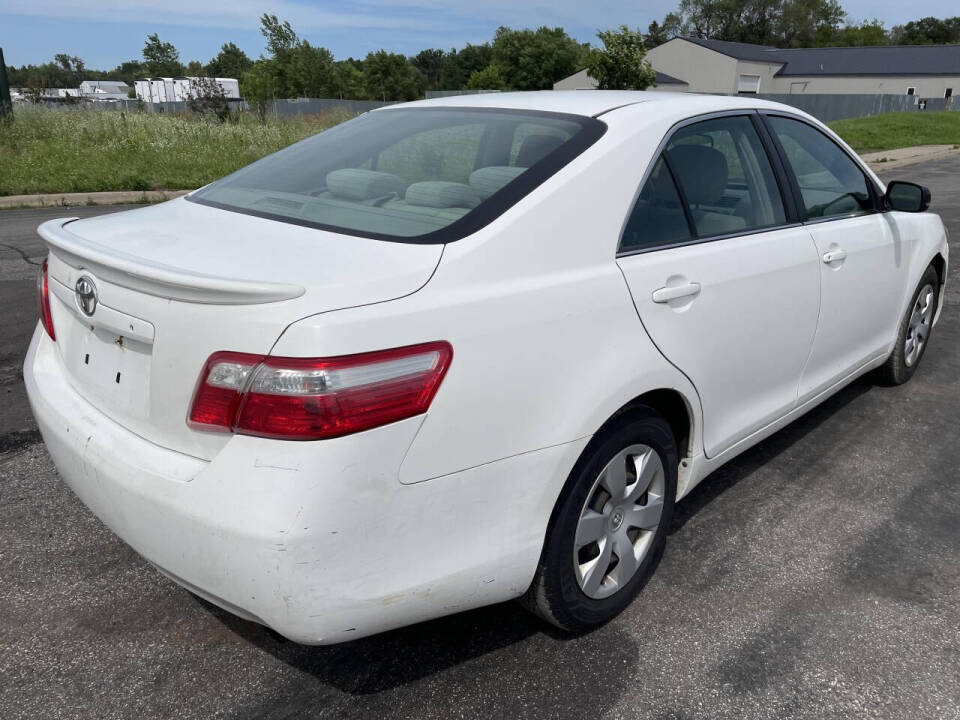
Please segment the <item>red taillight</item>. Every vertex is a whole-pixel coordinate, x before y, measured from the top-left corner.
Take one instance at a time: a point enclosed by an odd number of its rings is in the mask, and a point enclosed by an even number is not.
[[[56,340],[51,311],[50,307],[47,260],[45,259],[41,266],[37,276],[37,296],[38,310],[41,322],[48,335],[52,340]]]
[[[330,438],[366,430],[423,413],[429,408],[452,358],[452,348],[447,342],[435,342],[383,351],[320,359],[270,357],[228,352],[215,353],[207,361],[194,396],[188,422],[192,427],[274,438],[296,440]]]

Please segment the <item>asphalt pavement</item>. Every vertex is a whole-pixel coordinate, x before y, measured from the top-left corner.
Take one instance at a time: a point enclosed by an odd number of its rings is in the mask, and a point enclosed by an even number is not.
[[[33,275],[43,250],[33,230],[44,218],[115,211],[114,207],[0,212],[0,388],[0,596],[0,718],[203,718],[402,717],[673,718],[920,718],[960,720],[960,324],[960,278],[953,268],[944,313],[913,381],[899,388],[877,387],[864,378],[711,476],[679,505],[660,567],[640,597],[619,618],[592,634],[573,639],[553,631],[514,604],[498,605],[339,646],[305,648],[199,600],[160,575],[108,531],[58,479],[25,405],[19,368],[35,319]],[[933,189],[934,204],[953,232],[954,265],[960,253],[960,158],[899,169],[896,178],[923,182]]]

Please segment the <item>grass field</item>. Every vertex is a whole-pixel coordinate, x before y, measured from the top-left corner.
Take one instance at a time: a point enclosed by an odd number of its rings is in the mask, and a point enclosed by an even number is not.
[[[348,118],[350,114],[341,112],[276,120],[261,125],[252,115],[244,115],[236,122],[221,124],[191,117],[91,109],[54,110],[40,107],[19,107],[12,124],[0,127],[0,195],[118,190],[193,189],[225,175],[257,159]],[[932,113],[894,113],[831,123],[831,127],[859,152],[932,144],[960,144],[960,111]]]
[[[832,122],[829,126],[859,153],[923,145],[960,145],[960,111],[947,111],[945,112],[913,112],[891,113],[869,117]]]
[[[25,107],[16,109],[14,122],[0,127],[0,195],[118,190],[193,189],[225,175],[255,160],[350,117],[346,112],[336,112],[260,123],[248,115],[235,122],[221,124],[190,117],[105,110],[73,109],[65,110]]]

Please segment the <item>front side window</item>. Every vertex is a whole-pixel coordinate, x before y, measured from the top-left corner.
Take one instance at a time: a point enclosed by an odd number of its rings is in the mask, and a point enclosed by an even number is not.
[[[873,200],[864,174],[857,164],[838,146],[825,135],[804,122],[778,116],[769,116],[768,121],[786,156],[787,163],[794,173],[799,187],[807,218],[814,219],[865,213],[873,210]]]
[[[373,111],[273,154],[189,196],[191,201],[237,212],[354,235],[409,242],[448,242],[478,229],[506,210],[600,137],[607,126],[592,118],[555,113],[457,108],[410,108]]]

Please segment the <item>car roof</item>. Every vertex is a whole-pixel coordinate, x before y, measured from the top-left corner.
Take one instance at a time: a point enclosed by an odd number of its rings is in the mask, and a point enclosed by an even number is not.
[[[641,103],[655,105],[669,103],[672,111],[687,110],[692,114],[743,108],[787,108],[780,104],[749,96],[731,96],[649,91],[582,90],[563,91],[544,90],[523,92],[486,93],[450,96],[388,106],[380,109],[428,107],[494,108],[565,113],[594,117],[617,108]]]

